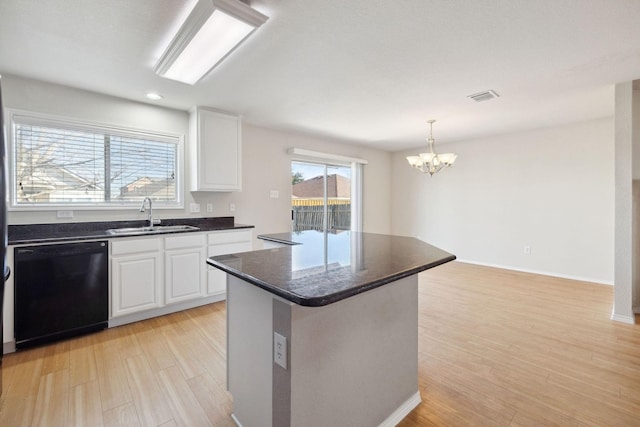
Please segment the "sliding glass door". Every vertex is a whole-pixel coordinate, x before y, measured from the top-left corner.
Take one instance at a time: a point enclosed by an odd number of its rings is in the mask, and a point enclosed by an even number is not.
[[[348,166],[295,161],[291,162],[292,185],[292,198],[291,202],[292,216],[292,231],[314,230],[335,232],[352,229],[352,216],[354,207],[352,203],[352,167]]]

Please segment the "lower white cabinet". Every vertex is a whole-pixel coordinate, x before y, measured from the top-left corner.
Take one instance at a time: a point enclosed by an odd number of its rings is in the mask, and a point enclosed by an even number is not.
[[[113,317],[134,313],[159,307],[163,305],[162,296],[162,238],[148,238],[144,239],[131,239],[111,241],[111,313]]]
[[[243,230],[223,231],[212,232],[208,234],[207,239],[208,246],[207,251],[207,257],[248,251],[252,251],[252,234],[251,230]],[[216,268],[209,266],[207,268],[207,294],[210,295],[222,294],[226,293],[226,281],[227,277],[226,273]]]
[[[221,270],[209,266],[207,273],[207,294],[211,295],[225,293],[226,291],[226,273]]]
[[[178,236],[165,238],[165,303],[169,304],[204,296],[204,285],[206,278],[206,260],[205,235],[190,233]]]
[[[206,257],[248,251],[252,248],[252,229],[241,229],[206,232],[193,232],[162,236],[136,237],[120,238],[111,240],[111,318],[131,315],[120,321],[125,323],[186,308],[186,304],[195,306],[200,299],[206,303],[224,299],[226,294],[226,273],[207,265]],[[141,312],[149,312],[148,316]]]

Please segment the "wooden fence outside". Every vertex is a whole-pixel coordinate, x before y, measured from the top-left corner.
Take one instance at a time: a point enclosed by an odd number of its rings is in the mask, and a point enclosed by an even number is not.
[[[314,230],[323,230],[323,218],[325,206],[292,206],[293,231]],[[350,220],[351,210],[350,204],[341,204],[337,205],[327,205],[328,215],[328,219],[327,230],[349,230],[351,222]]]

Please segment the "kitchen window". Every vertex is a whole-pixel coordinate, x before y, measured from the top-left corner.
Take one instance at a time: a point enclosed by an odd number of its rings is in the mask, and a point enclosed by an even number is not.
[[[61,119],[28,114],[12,113],[11,174],[11,206],[16,209],[37,207],[108,208],[129,207],[139,204],[146,196],[154,200],[154,207],[181,207],[181,184],[179,167],[183,140],[180,136],[68,121]]]

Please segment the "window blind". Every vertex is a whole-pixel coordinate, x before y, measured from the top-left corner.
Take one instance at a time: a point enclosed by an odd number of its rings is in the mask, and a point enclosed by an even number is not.
[[[47,205],[65,205],[69,206],[88,205],[124,205],[138,203],[146,196],[161,204],[173,205],[178,203],[177,167],[179,138],[163,135],[80,124],[71,125],[67,122],[23,116],[13,116],[13,182],[12,201],[14,206]]]

